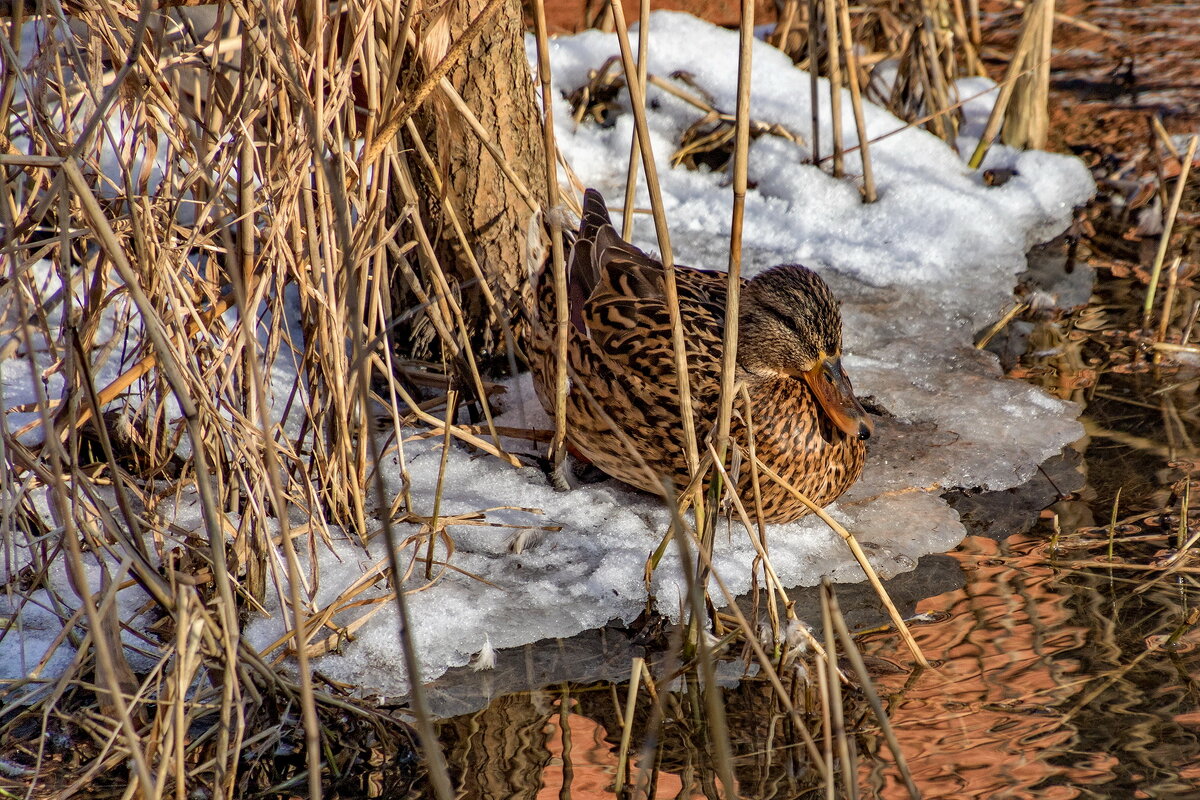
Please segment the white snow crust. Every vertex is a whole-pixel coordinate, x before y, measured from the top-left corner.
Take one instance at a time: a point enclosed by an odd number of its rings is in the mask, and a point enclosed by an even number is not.
[[[943,142],[873,106],[865,108],[870,138],[893,134],[870,145],[880,201],[866,206],[854,178],[836,179],[814,165],[807,146],[764,134],[751,145],[745,232],[746,276],[779,262],[803,263],[821,272],[844,301],[846,367],[859,395],[881,410],[865,476],[830,511],[859,537],[884,577],[911,568],[922,554],[951,549],[965,531],[939,492],[955,487],[1010,488],[1031,478],[1038,464],[1081,436],[1076,407],[1002,375],[994,356],[973,349],[972,335],[1004,313],[1027,248],[1062,231],[1095,188],[1084,164],[1070,157],[992,147],[986,166],[1016,169],[1011,181],[992,188],[964,164],[995,94],[977,78],[960,88],[968,102],[960,155]],[[670,522],[656,499],[610,480],[559,493],[535,467],[519,470],[456,446],[449,455],[442,515],[508,507],[485,515],[501,527],[454,526],[452,564],[430,588],[408,596],[425,681],[468,662],[485,644],[505,648],[633,619],[647,603],[642,569]],[[649,124],[678,262],[724,268],[733,195],[724,174],[669,168],[678,137],[702,112],[651,86]],[[624,112],[610,128],[574,123],[564,97],[619,48],[614,35],[588,32],[552,40],[553,104],[559,147],[584,185],[599,188],[614,207],[620,203],[633,120]],[[661,11],[652,16],[649,71],[663,77],[686,70],[724,112],[735,108],[738,35],[685,15]],[[400,694],[408,685],[400,657],[395,606],[389,602],[336,654],[318,658],[313,666],[328,676],[380,694]],[[820,521],[767,526],[772,564],[786,585],[813,585],[825,574],[846,582],[863,577],[844,543]],[[810,124],[809,77],[770,45],[755,43],[752,117],[783,126],[808,141]],[[333,530],[334,549],[318,549],[321,580],[314,606],[322,608],[386,554],[379,538],[365,551],[349,534]],[[0,679],[26,675],[61,629],[57,614],[26,606],[17,629],[0,641]],[[754,552],[741,526],[728,526],[718,538],[715,568],[734,593],[749,589]],[[440,457],[440,439],[405,442],[403,446],[418,512],[431,514]],[[551,428],[525,375],[510,383],[499,425]],[[0,366],[4,410],[34,400],[27,354],[18,347]],[[674,615],[683,602],[680,568],[672,546],[653,580],[660,611]],[[274,643],[283,630],[279,603],[272,593],[265,616],[251,621],[244,634],[258,648]],[[174,508],[174,523],[186,531],[202,527],[195,498],[183,497]],[[514,530],[503,525],[555,525],[562,530],[537,532],[519,553],[509,552]],[[822,156],[828,156],[831,137],[827,83],[819,80]],[[276,362],[271,386],[281,404],[294,383],[294,367]],[[641,216],[633,240],[644,249],[657,250],[651,222]],[[856,143],[848,93],[842,98],[847,147]],[[135,589],[122,591],[122,608],[134,611],[146,598]],[[395,451],[387,474],[391,493],[401,488]],[[32,419],[27,414],[9,414],[10,430]],[[852,177],[862,172],[854,152],[845,161]],[[416,526],[399,526],[399,538],[417,534]],[[47,672],[71,656],[62,648]],[[509,442],[514,451],[533,452],[528,443]],[[10,613],[9,599],[0,597],[0,617]],[[28,562],[16,552],[4,564]],[[643,186],[636,203],[649,207]],[[411,586],[425,583],[418,568]]]

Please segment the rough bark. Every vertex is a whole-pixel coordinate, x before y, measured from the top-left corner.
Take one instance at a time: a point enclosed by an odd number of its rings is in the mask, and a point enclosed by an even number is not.
[[[423,217],[446,276],[458,282],[460,300],[471,327],[474,345],[484,351],[495,351],[503,341],[503,323],[488,306],[448,218],[446,204],[452,205],[493,294],[508,315],[514,315],[519,292],[526,277],[523,255],[531,210],[473,131],[443,99],[429,105],[419,120],[427,147],[432,145],[439,168],[436,176],[418,169],[423,197]],[[545,159],[540,128],[540,112],[525,51],[521,7],[518,0],[505,0],[446,77],[467,103],[507,162],[542,207],[545,201]],[[456,0],[446,6],[449,43],[457,41],[488,5],[487,0]],[[424,338],[430,345],[428,355],[439,351],[432,337],[416,336],[413,349],[420,355]]]

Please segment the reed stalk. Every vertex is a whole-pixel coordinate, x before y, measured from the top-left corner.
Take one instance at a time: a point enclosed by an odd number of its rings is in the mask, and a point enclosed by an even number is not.
[[[1159,342],[1165,341],[1173,310],[1178,284],[1181,257],[1176,257],[1168,271],[1168,284],[1158,328],[1154,339]]]
[[[739,42],[739,58],[732,182],[733,196],[726,284],[726,299],[721,364],[720,386],[715,435],[716,447],[712,454],[716,471],[709,496],[710,502],[704,516],[710,520],[716,520],[724,462],[730,447],[730,431],[734,400],[738,390],[735,384],[737,365],[738,327],[740,304],[743,229],[746,193],[748,188],[748,154],[750,135],[750,103],[752,56],[754,40],[754,0],[742,0]],[[701,548],[711,555],[715,524],[704,527]],[[706,584],[707,571],[698,565],[701,584]],[[736,483],[729,487],[736,494]]]
[[[640,657],[635,657],[632,661],[631,673],[628,687],[617,760],[616,774],[614,783],[619,796],[626,790],[626,773],[629,749],[632,738],[637,696],[641,680],[645,667],[645,660]]]
[[[967,0],[969,10],[964,7],[964,0],[951,0],[954,23],[953,33],[958,43],[963,49],[965,60],[965,69],[968,74],[979,75],[985,75],[986,73],[978,55],[981,42],[981,34],[979,24],[979,15],[978,0]]]
[[[1142,328],[1148,330],[1150,326],[1151,315],[1160,274],[1170,242],[1172,232],[1179,210],[1187,180],[1200,142],[1200,136],[1192,136],[1185,155],[1180,164],[1180,171],[1167,213],[1155,257],[1143,307],[1142,320]]]
[[[1119,486],[1115,495],[1110,516],[1110,521],[1107,530],[1107,545],[1106,558],[1111,562],[1114,556],[1114,541],[1121,495],[1123,488]]]
[[[1018,80],[1028,71],[1027,60],[1040,40],[1039,29],[1034,21],[1039,15],[1037,7],[1049,0],[1035,0],[1034,5],[1027,8],[1016,47],[1012,55],[1004,78],[1001,82],[999,95],[986,123],[984,131],[968,163],[969,168],[978,169],[1005,121],[1007,110]]]
[[[1029,9],[1023,24],[1027,27],[1031,43],[1022,60],[1022,71],[1013,88],[1012,100],[1006,110],[1002,137],[1005,144],[1016,148],[1036,149],[1044,146],[1049,126],[1048,106],[1054,18],[1054,0],[1037,0]]]
[[[566,442],[568,382],[567,370],[569,319],[569,302],[562,230],[558,214],[550,214],[548,220],[551,244],[551,263],[553,271],[556,313],[554,337],[555,349],[555,377],[554,409],[555,433],[550,449],[551,462],[556,472],[562,468]],[[549,49],[544,0],[534,2],[538,66],[537,72],[541,87],[542,109],[542,125],[546,163],[547,201],[551,209],[557,208],[559,194],[556,165],[557,161],[557,148],[555,142]]]
[[[842,130],[842,113],[841,102],[842,74],[838,54],[839,30],[836,0],[817,0],[823,5],[827,39],[827,63],[830,97],[830,107],[832,130],[833,176],[841,178],[844,174],[844,157],[843,153],[844,141]]]
[[[750,101],[752,54],[754,39],[754,0],[743,0],[741,7],[741,20],[739,38],[739,62],[732,183],[733,198],[726,285],[726,301],[721,366],[721,382],[716,435],[716,463],[723,463],[729,444],[730,425],[736,388],[734,383],[736,372],[740,299],[743,231],[746,193],[748,189],[748,154],[750,135]]]
[[[634,213],[639,160],[637,156],[639,151],[638,135],[636,127],[631,136],[630,149],[627,166],[624,202],[622,210],[622,221],[621,236],[627,241],[633,241]],[[644,88],[648,80],[649,42],[649,26],[650,4],[649,0],[639,0],[639,20],[637,65],[639,81]]]
[[[820,140],[820,112],[819,75],[819,45],[820,41],[818,7],[821,0],[807,0],[808,22],[807,45],[809,84],[811,107],[811,150],[814,163],[820,163],[821,157]]]
[[[436,540],[441,526],[441,505],[445,489],[445,475],[452,443],[450,433],[454,425],[458,402],[456,389],[450,388],[446,396],[446,417],[437,480],[435,485],[434,502],[429,528],[429,532],[425,563],[425,580],[431,580],[433,576],[433,558]]]
[[[740,395],[742,403],[742,412],[746,427],[747,437],[747,451],[751,480],[751,487],[756,519],[757,540],[762,545],[764,568],[771,574],[768,543],[763,510],[761,478],[758,466],[756,443],[756,429],[752,405],[748,389],[744,383],[740,386]],[[769,593],[767,610],[771,625],[772,639],[777,643],[781,641],[781,634],[779,610],[773,593]],[[790,602],[785,596],[781,598],[784,608],[789,608]]]
[[[921,794],[914,781],[897,736],[865,664],[863,657],[854,643],[838,602],[836,592],[827,576],[822,583],[822,597],[827,600],[830,618],[838,638],[842,644],[843,652],[851,664],[858,679],[860,689],[866,697],[877,720],[895,760],[896,765],[909,796],[915,800],[919,800]]]
[[[912,53],[914,90],[920,97],[920,107],[930,109],[930,119],[926,126],[935,135],[944,140],[949,139],[950,127],[946,124],[948,100],[944,91],[944,85],[939,79],[941,74],[940,63],[937,59],[937,51],[930,29],[931,24],[927,19],[922,26],[913,34],[911,48]]]
[[[850,23],[848,0],[832,0],[836,5],[839,18],[839,32],[843,58],[846,67],[859,145],[859,151],[863,172],[863,194],[866,203],[874,203],[878,198],[869,151],[869,145],[859,83],[859,69],[854,46],[852,29]],[[832,41],[831,49],[835,47]]]
[[[1011,307],[979,337],[975,344],[975,348],[981,350],[985,348],[995,336],[1001,332],[1014,319],[1029,309],[1029,304],[1022,302],[1018,302]]]
[[[679,559],[687,587],[687,600],[691,621],[689,632],[696,631],[697,635],[685,645],[684,653],[693,646],[703,688],[703,696],[709,740],[716,750],[713,754],[718,774],[724,785],[724,796],[735,799],[738,795],[734,776],[732,752],[723,699],[716,677],[714,654],[707,636],[699,630],[699,621],[704,619],[707,600],[707,585],[700,582],[701,577],[694,568],[688,541],[683,532],[688,528],[681,516],[678,503],[671,503],[673,517],[672,526]],[[698,549],[699,557],[704,564],[709,552],[702,546]],[[669,495],[673,492],[668,480],[664,480],[664,488]]]
[[[822,741],[821,760],[816,762],[822,764],[825,777],[824,786],[824,795],[827,800],[837,800],[836,766],[834,749],[834,733],[832,703],[829,699],[833,695],[829,684],[837,679],[831,677],[831,670],[836,670],[836,657],[827,657],[815,659],[819,697],[823,700],[821,704]]]
[[[1181,336],[1180,344],[1186,346],[1190,340],[1197,320],[1200,316],[1200,300],[1196,300],[1192,305],[1183,328]]]
[[[632,54],[622,6],[618,0],[609,0],[620,48],[623,67],[630,96],[643,168],[645,172],[663,269],[664,301],[669,309],[684,442],[684,451],[690,474],[698,475],[699,460],[694,411],[692,404],[686,348],[680,314],[672,247],[664,210],[656,164],[651,145],[645,111],[645,95]],[[697,486],[694,506],[700,516],[702,505],[700,490]],[[702,529],[705,523],[701,517],[697,522]]]
[[[857,760],[854,751],[854,747],[847,732],[844,716],[844,708],[840,681],[829,679],[827,683],[828,694],[826,703],[830,710],[832,734],[837,746],[837,756],[840,763],[844,796],[854,800],[858,797]],[[836,658],[837,648],[833,622],[832,587],[827,577],[822,581],[821,594],[821,609],[826,651],[827,672],[832,675],[837,673],[838,667]]]

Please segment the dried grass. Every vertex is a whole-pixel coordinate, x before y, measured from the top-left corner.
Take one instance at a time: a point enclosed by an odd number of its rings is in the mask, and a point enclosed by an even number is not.
[[[10,8],[12,24],[37,16],[43,29],[30,70],[14,69],[13,40],[4,39],[0,103],[8,113],[0,162],[0,222],[4,263],[0,284],[0,354],[27,354],[31,390],[33,419],[17,430],[0,414],[0,525],[9,595],[20,605],[47,601],[75,658],[60,675],[45,660],[0,689],[0,738],[32,792],[71,795],[108,770],[128,765],[129,796],[182,798],[195,788],[232,797],[271,786],[319,798],[323,780],[360,756],[352,746],[333,747],[345,729],[366,730],[393,749],[420,746],[437,796],[453,794],[417,684],[408,724],[314,682],[306,659],[332,651],[389,601],[408,614],[397,585],[420,566],[428,583],[454,567],[448,525],[488,525],[487,514],[447,517],[439,506],[415,508],[407,489],[403,440],[394,445],[404,488],[385,494],[378,426],[422,425],[448,449],[452,438],[516,467],[491,414],[487,367],[516,361],[511,280],[478,253],[464,199],[452,187],[439,130],[463,132],[476,143],[528,213],[559,204],[552,120],[544,120],[539,181],[512,159],[447,78],[503,5],[487,1],[458,37],[449,37],[446,18],[420,4],[362,0],[336,7],[302,3],[291,12],[245,0],[227,0],[194,11],[109,3],[68,9],[41,0]],[[887,103],[950,137],[955,102],[946,89],[960,62],[974,70],[978,27],[958,4],[909,6],[906,15],[816,1],[787,3],[775,34],[781,43],[851,87],[863,150],[865,194],[873,200],[859,92],[872,97],[872,69],[886,58],[900,58],[902,76]],[[705,476],[724,476],[728,425],[739,391],[727,364],[716,449],[703,454],[691,418],[683,332],[675,303],[672,321],[692,485],[678,498],[664,485],[663,498],[676,512],[670,538],[688,555],[692,636],[675,651],[705,674],[704,713],[715,734],[720,779],[734,781],[706,627],[746,643],[823,780],[833,780],[832,750],[822,755],[785,679],[797,663],[783,628],[799,624],[771,566],[764,536],[736,497],[739,515],[759,547],[774,643],[768,647],[728,595],[733,621],[712,614],[705,590],[716,505],[704,508]],[[316,558],[337,529],[388,542],[388,556],[334,601],[318,607]],[[664,263],[672,252],[644,119],[645,58],[634,62],[621,6],[610,4],[638,137]],[[749,14],[743,28],[744,85],[735,114],[709,109],[731,133],[736,232],[747,186]],[[238,636],[246,614],[260,612],[269,594],[280,598],[288,635],[259,653]],[[132,629],[115,602],[118,589],[129,584],[145,591],[149,633]],[[279,740],[294,741],[306,760],[274,772],[263,765]],[[199,505],[193,530],[161,522],[185,496]],[[421,340],[436,361],[400,361],[389,344]],[[523,432],[561,456],[565,419],[553,431]],[[297,377],[290,386],[271,385],[269,364],[294,361]],[[136,636],[150,669],[132,668],[120,632]],[[545,26],[538,3],[541,85],[549,92]],[[823,683],[835,705],[840,676],[831,649]],[[551,256],[562,293],[562,246],[551,214]],[[416,656],[404,622],[400,634],[406,671],[415,673]],[[63,734],[75,753],[47,752],[49,731]],[[421,524],[421,533],[398,542],[392,526],[399,521]],[[295,681],[278,667],[285,655],[299,664]],[[737,241],[731,253],[731,298],[736,298]],[[363,596],[381,578],[391,585],[383,597]],[[666,684],[649,688],[659,713]],[[759,463],[751,449],[746,460],[758,486]],[[459,424],[459,392],[473,419]],[[824,731],[834,730],[837,711],[826,712]],[[841,130],[832,143],[841,172]],[[623,228],[633,225],[630,194]],[[597,73],[619,89],[606,66]]]
[[[965,9],[961,0],[904,0],[850,5],[840,0],[786,0],[770,40],[793,57],[799,66],[829,78],[834,89],[833,104],[835,131],[832,146],[834,175],[842,173],[839,101],[836,92],[841,87],[860,87],[865,98],[887,109],[900,118],[918,123],[953,145],[957,130],[957,102],[952,81],[963,76],[984,74],[979,57],[979,10],[976,3]],[[814,119],[814,152],[820,152]]]
[[[47,752],[13,756],[43,789],[70,792],[113,763],[130,763],[130,793],[144,797],[182,796],[194,786],[237,797],[254,773],[241,759],[247,739],[275,726],[284,738],[302,734],[307,761],[294,775],[317,798],[325,772],[330,711],[374,720],[378,712],[316,689],[306,662],[313,638],[336,610],[353,605],[356,589],[325,610],[311,604],[320,574],[301,568],[300,552],[315,553],[336,525],[367,539],[380,526],[372,508],[391,505],[373,481],[375,419],[422,415],[385,346],[398,312],[388,306],[395,274],[426,297],[416,313],[430,320],[454,371],[492,422],[455,281],[440,271],[422,220],[409,207],[397,216],[387,198],[413,187],[395,135],[436,90],[446,94],[441,76],[461,54],[465,38],[452,44],[408,92],[382,91],[390,76],[411,75],[414,50],[391,22],[404,7],[370,0],[328,14],[319,4],[282,17],[270,8],[230,1],[191,13],[110,4],[73,10],[69,23],[45,3],[30,9],[42,25],[32,71],[6,70],[3,93],[10,113],[0,187],[4,241],[3,338],[6,354],[28,353],[35,421],[16,431],[0,416],[6,499],[1,522],[12,590],[27,603],[48,595],[65,611],[61,638],[79,648],[74,664],[58,678],[41,678],[39,669],[5,688],[0,730],[10,743],[37,718],[62,730],[83,756],[74,770],[46,772]],[[237,636],[244,613],[261,607],[268,593],[280,595],[300,679],[287,681]],[[153,634],[139,646],[158,666],[145,675],[132,669],[117,633],[125,625],[115,601],[117,587],[134,583],[148,594]],[[159,519],[183,495],[199,499],[196,531],[161,525]],[[300,375],[290,387],[271,387],[267,364],[293,359]],[[269,708],[293,703],[301,719],[281,724]],[[59,590],[55,562],[65,563],[76,598]],[[434,508],[428,536],[406,545],[416,549],[445,529]],[[424,733],[431,765],[435,748],[430,728]],[[404,23],[427,21],[408,6]],[[59,529],[47,529],[43,501]],[[491,430],[493,454],[506,456]],[[81,723],[76,709],[96,710]]]

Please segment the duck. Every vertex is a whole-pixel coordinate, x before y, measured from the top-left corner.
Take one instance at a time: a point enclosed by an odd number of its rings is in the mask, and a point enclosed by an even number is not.
[[[664,264],[618,236],[600,192],[587,189],[577,232],[565,232],[568,314],[567,364],[568,380],[566,439],[571,453],[625,484],[659,494],[665,477],[681,490],[691,480],[685,450],[669,310],[664,293]],[[862,473],[873,425],[843,368],[841,307],[824,280],[813,269],[782,263],[741,282],[735,379],[747,389],[756,458],[819,507],[826,506],[847,490]],[[674,265],[697,436],[701,451],[718,418],[728,273]],[[557,304],[552,267],[547,256],[534,279],[528,355],[535,390],[543,407],[553,416],[557,371],[554,338]],[[755,503],[748,457],[748,427],[737,402],[730,433],[742,454],[736,476],[737,491],[749,516],[780,524],[803,517],[811,509],[788,489],[760,473],[761,504]]]

